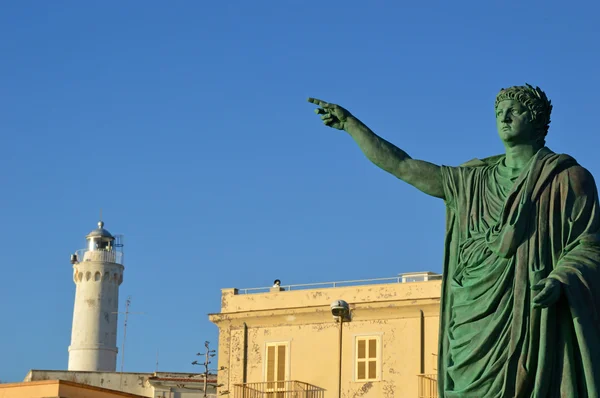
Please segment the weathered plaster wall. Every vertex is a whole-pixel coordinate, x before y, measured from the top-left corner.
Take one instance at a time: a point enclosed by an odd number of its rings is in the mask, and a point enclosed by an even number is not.
[[[157,398],[199,398],[205,396],[201,390],[203,383],[198,381],[198,374],[194,375],[194,382],[190,381],[190,373],[159,372],[155,373],[134,373],[71,371],[47,370],[31,370],[25,378],[24,382],[35,381],[61,380],[114,390],[146,397]],[[216,397],[215,389],[209,385],[208,392],[208,397]]]
[[[403,283],[381,284],[303,290],[272,292],[252,294],[237,294],[234,288],[222,289],[222,303],[221,314],[229,313],[279,309],[299,308],[323,305],[329,305],[333,300],[342,299],[350,303],[355,303],[395,301],[407,301],[428,298],[434,298],[439,300],[440,294],[441,281]]]
[[[145,373],[131,373],[103,372],[94,372],[78,371],[78,372],[54,370],[31,370],[24,381],[63,380],[115,390],[148,397],[153,397],[153,387],[146,381],[151,374]]]
[[[57,380],[50,380],[46,381],[29,382],[5,384],[0,384],[0,398],[140,398],[140,396],[132,394],[83,385]]]
[[[265,381],[264,371],[266,343],[289,341],[290,347],[288,379],[302,381],[326,389],[325,397],[337,397],[339,364],[339,323],[334,322],[328,305],[334,300],[343,299],[350,304],[352,320],[343,324],[342,343],[343,350],[342,379],[342,396],[347,397],[384,398],[417,396],[417,373],[435,373],[438,332],[440,281],[376,285],[244,295],[237,295],[233,289],[223,290],[223,311],[209,317],[220,327],[219,356],[219,367],[226,367],[219,374],[219,382],[225,385],[219,390],[233,392],[233,384]],[[355,339],[357,335],[380,335],[382,340],[381,380],[367,383],[354,381]]]

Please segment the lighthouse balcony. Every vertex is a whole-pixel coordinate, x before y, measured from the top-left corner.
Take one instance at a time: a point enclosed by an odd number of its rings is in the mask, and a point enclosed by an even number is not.
[[[93,250],[85,249],[81,249],[76,252],[77,257],[77,261],[82,262],[90,261],[91,262],[105,262],[114,263],[118,264],[123,265],[123,252],[114,250],[111,248],[107,249],[99,249]]]

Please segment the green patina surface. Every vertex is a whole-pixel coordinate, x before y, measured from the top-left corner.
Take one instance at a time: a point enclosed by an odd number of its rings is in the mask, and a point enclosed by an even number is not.
[[[348,132],[368,158],[379,167],[427,194],[445,200],[447,212],[447,223],[441,304],[438,367],[438,388],[441,397],[600,397],[600,212],[596,185],[591,174],[568,155],[555,153],[545,146],[552,106],[545,93],[539,88],[526,85],[502,89],[496,97],[495,110],[498,133],[505,147],[505,153],[491,158],[475,159],[456,167],[442,166],[411,158],[407,153],[374,133],[362,122],[341,106],[310,98],[325,125]]]

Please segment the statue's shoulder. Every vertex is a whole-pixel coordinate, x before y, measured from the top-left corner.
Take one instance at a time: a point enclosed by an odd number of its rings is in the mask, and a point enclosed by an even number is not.
[[[590,171],[584,167],[576,163],[574,163],[562,171],[560,181],[568,185],[575,195],[576,197],[583,196],[597,196],[597,186],[594,178]]]
[[[540,155],[541,155],[538,159],[543,161],[545,165],[551,165],[559,169],[561,173],[566,172],[571,173],[582,174],[590,174],[587,170],[579,164],[575,158],[567,154],[563,153],[556,153],[546,147],[540,151]]]
[[[475,158],[464,163],[459,166],[460,167],[477,167],[490,166],[498,163],[506,156],[503,154],[501,155],[497,155],[480,159],[479,158]]]
[[[549,152],[552,159],[558,170],[557,178],[567,182],[576,193],[581,194],[587,192],[591,189],[596,189],[596,186],[594,178],[590,171],[583,166],[579,164],[575,158],[567,154]]]
[[[594,178],[590,171],[586,168],[578,163],[573,157],[565,154],[561,154],[561,159],[565,162],[565,166],[562,171],[562,173],[568,174],[568,179],[572,182],[578,184],[583,184],[594,183]]]

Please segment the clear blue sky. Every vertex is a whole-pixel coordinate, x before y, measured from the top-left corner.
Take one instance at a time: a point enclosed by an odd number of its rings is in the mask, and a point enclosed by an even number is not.
[[[0,380],[21,380],[29,369],[66,369],[74,294],[69,254],[84,246],[84,236],[95,227],[101,207],[108,230],[125,234],[126,269],[121,291],[121,309],[128,294],[133,297],[132,311],[146,312],[129,318],[125,371],[154,371],[157,348],[162,371],[200,371],[190,364],[206,339],[217,345],[217,329],[206,316],[220,309],[220,288],[269,286],[276,277],[285,284],[382,277],[418,270],[441,271],[445,211],[442,201],[427,197],[371,165],[345,133],[323,127],[306,98],[312,95],[347,107],[380,134],[416,157],[450,165],[503,152],[494,127],[493,102],[499,88],[528,82],[543,88],[555,105],[548,143],[553,150],[572,154],[598,178],[600,172],[598,119],[600,83],[600,7],[597,2],[533,1],[463,1],[445,2],[353,1],[305,2],[297,1],[101,1],[19,1],[0,4],[0,146],[1,276]]]

